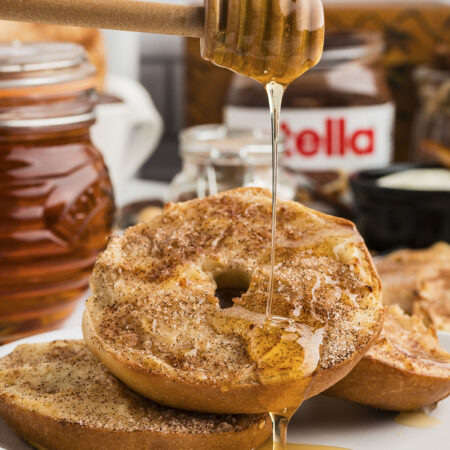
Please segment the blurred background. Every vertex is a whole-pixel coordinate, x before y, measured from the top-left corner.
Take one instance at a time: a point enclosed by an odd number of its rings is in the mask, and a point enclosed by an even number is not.
[[[169,183],[181,169],[182,161],[180,156],[178,135],[183,128],[194,125],[223,122],[226,109],[240,91],[232,84],[232,73],[201,60],[198,40],[178,37],[115,31],[101,31],[101,35],[83,42],[84,37],[76,36],[73,40],[86,44],[101,66],[102,76],[116,75],[138,81],[150,95],[163,123],[163,133],[149,156],[137,173],[138,177]],[[363,31],[374,34],[378,33],[383,45],[380,61],[383,67],[376,77],[384,77],[396,112],[392,147],[381,160],[385,165],[387,156],[394,161],[408,161],[417,158],[415,136],[412,125],[420,110],[420,94],[418,77],[413,75],[418,66],[425,65],[445,66],[449,59],[450,23],[449,10],[450,0],[395,0],[388,2],[365,0],[324,0],[326,19],[326,29],[328,34],[338,31]],[[71,40],[71,32],[55,32],[51,25],[48,32],[42,25],[42,32],[25,33],[19,25],[15,31],[16,37],[27,36],[29,40],[53,39],[58,40]],[[373,83],[366,78],[351,81],[361,85]],[[2,41],[9,41],[12,35],[4,30]],[[232,119],[225,117],[227,124],[236,127]],[[105,46],[104,55],[100,49],[102,38]],[[167,0],[167,3],[184,3],[180,0]],[[97,40],[96,48],[92,47],[92,39]],[[262,94],[258,106],[265,101]],[[247,100],[246,106],[251,107],[252,102]],[[373,161],[367,168],[374,167]]]
[[[227,99],[227,91],[231,76],[228,71],[201,62],[198,42],[194,40],[187,42],[184,38],[106,31],[109,68],[111,72],[137,77],[150,93],[164,120],[165,128],[162,142],[141,172],[146,177],[168,181],[180,170],[181,164],[177,149],[177,136],[182,127],[204,123],[217,123],[223,118],[222,111]],[[365,0],[324,0],[327,31],[346,29],[379,31],[384,39],[385,51],[384,62],[391,91],[397,103],[397,117],[401,128],[395,130],[394,160],[405,161],[411,158],[410,150],[412,117],[418,108],[418,88],[413,83],[411,73],[419,65],[429,63],[436,55],[435,51],[442,45],[450,46],[450,0],[431,1],[409,0],[395,0],[388,2]],[[168,0],[174,3],[183,3],[172,0]]]

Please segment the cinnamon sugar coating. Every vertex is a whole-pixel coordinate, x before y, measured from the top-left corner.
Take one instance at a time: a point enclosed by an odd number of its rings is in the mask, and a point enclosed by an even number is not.
[[[330,368],[353,356],[371,341],[379,330],[382,314],[379,280],[363,241],[352,223],[311,210],[297,203],[279,200],[277,212],[277,232],[273,314],[289,320],[266,322],[265,315],[269,279],[271,220],[271,197],[268,191],[256,188],[242,188],[205,198],[166,206],[163,212],[150,221],[128,229],[122,237],[113,237],[96,263],[91,280],[92,297],[87,301],[87,313],[105,350],[140,370],[160,373],[170,378],[217,384],[277,383],[309,376],[320,370]],[[226,275],[229,287],[248,283],[248,289],[230,308],[222,309],[215,294],[218,276]]]
[[[408,316],[396,305],[385,307],[384,326],[382,331],[375,344],[369,349],[364,358],[376,359],[399,369],[408,370],[425,375],[450,378],[450,354],[440,347],[435,332],[432,328],[428,328],[417,315]]]
[[[83,341],[55,341],[48,344],[28,344],[19,346],[10,354],[0,360],[0,401],[24,408],[55,420],[100,430],[129,432],[140,431],[148,431],[166,434],[186,434],[190,435],[238,432],[255,425],[262,429],[265,425],[265,415],[222,415],[206,414],[182,411],[163,406],[139,396],[131,391],[110,373],[90,352]]]

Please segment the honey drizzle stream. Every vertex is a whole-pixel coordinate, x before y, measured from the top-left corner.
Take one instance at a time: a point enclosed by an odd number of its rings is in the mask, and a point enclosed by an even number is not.
[[[287,431],[290,417],[284,416],[280,414],[270,413],[271,421],[272,419],[273,433],[273,450],[285,450],[286,448]]]
[[[272,314],[276,252],[277,212],[278,141],[280,110],[284,90],[290,83],[316,64],[322,55],[324,34],[323,9],[320,0],[263,0],[254,4],[240,0],[219,0],[207,2],[205,21],[205,36],[202,42],[202,54],[203,58],[260,82],[265,87],[268,97],[270,109],[272,134],[272,210],[270,267],[265,319],[268,326],[278,327],[290,324],[289,317],[277,317]],[[273,424],[273,450],[285,450],[287,430],[289,420],[306,396],[307,388],[295,408],[280,408],[267,405]]]
[[[267,320],[272,321],[272,309],[274,280],[276,249],[277,197],[278,160],[279,124],[281,105],[285,88],[281,84],[271,81],[265,86],[269,102],[272,137],[272,213],[271,236],[270,276],[269,281],[268,299],[266,306],[266,314]],[[273,428],[273,450],[282,450],[286,449],[287,430],[290,418],[293,414],[281,414],[274,412],[270,412]]]
[[[276,250],[275,246],[276,242],[276,223],[277,219],[276,215],[277,199],[278,158],[278,146],[279,124],[280,112],[283,94],[284,94],[284,87],[276,82],[272,81],[265,85],[268,97],[270,110],[272,137],[272,213],[271,236],[271,248],[270,271],[268,298],[266,306],[266,315],[268,320],[270,320],[272,316],[272,310],[274,277]]]

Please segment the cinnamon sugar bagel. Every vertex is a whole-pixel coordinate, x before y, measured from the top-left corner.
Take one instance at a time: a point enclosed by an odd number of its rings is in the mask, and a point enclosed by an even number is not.
[[[183,449],[209,450],[213,449],[232,450],[248,450],[259,447],[271,434],[271,426],[268,415],[217,415],[196,413],[177,410],[156,404],[135,394],[118,380],[95,358],[82,341],[56,341],[51,343],[22,345],[0,360],[0,416],[23,438],[35,448],[52,450],[114,450],[118,449],[139,450]]]
[[[408,410],[415,410],[432,404],[450,395],[450,354],[439,347],[435,331],[426,327],[419,317],[405,315],[398,305],[386,306],[384,328],[377,341],[351,372],[343,379],[326,391],[327,394],[382,409],[403,411]]]
[[[112,237],[106,250],[97,260],[91,279],[92,296],[88,299],[83,320],[83,331],[88,346],[115,375],[136,391],[159,403],[184,409],[221,413],[251,413],[295,409],[303,399],[317,394],[344,377],[360,359],[381,331],[383,314],[380,296],[380,283],[365,244],[352,223],[314,211],[294,202],[279,201],[277,211],[277,233],[273,307],[274,320],[268,321],[265,315],[269,281],[271,229],[271,193],[260,188],[241,188],[205,198],[166,206],[163,212],[152,219],[127,230],[122,237]],[[228,301],[220,300],[222,290],[231,291],[234,298]]]

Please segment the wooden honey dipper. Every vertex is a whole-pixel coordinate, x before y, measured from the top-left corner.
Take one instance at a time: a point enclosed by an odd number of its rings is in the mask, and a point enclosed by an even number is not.
[[[241,0],[205,0],[205,6],[176,5],[128,0],[0,0],[0,19],[28,22],[44,23],[156,33],[200,38],[203,58],[242,74],[250,76],[265,84],[270,81],[275,81],[285,86],[316,63],[321,55],[323,43],[323,8],[320,0],[260,0],[245,2]]]

